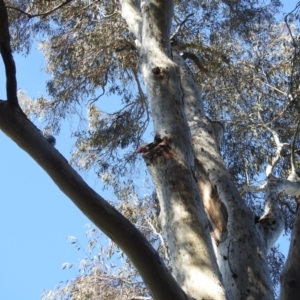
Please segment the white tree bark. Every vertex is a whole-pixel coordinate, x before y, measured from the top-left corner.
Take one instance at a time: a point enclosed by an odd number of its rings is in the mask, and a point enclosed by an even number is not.
[[[278,202],[277,182],[276,180],[269,179],[268,182],[265,193],[265,208],[264,215],[261,217],[256,225],[262,237],[263,241],[265,241],[266,254],[279,238],[284,228],[284,218],[279,207]]]
[[[195,169],[197,176],[199,188],[204,195],[207,189],[212,190],[205,206],[211,220],[214,221],[218,233],[213,236],[217,238],[215,250],[223,280],[224,286],[228,294],[235,299],[274,299],[273,290],[266,258],[267,253],[265,243],[260,234],[255,227],[253,214],[246,206],[231,178],[221,157],[219,151],[219,132],[216,131],[215,123],[210,120],[204,115],[202,99],[199,95],[198,89],[192,77],[178,57],[178,64],[182,66],[180,69],[181,79],[181,84],[183,88],[185,113],[187,117],[191,131],[195,157]]]
[[[228,298],[239,299],[274,299],[273,290],[266,258],[267,252],[282,231],[283,223],[276,198],[277,194],[273,187],[266,196],[266,211],[258,225],[254,225],[254,217],[241,198],[220,156],[219,149],[220,138],[222,134],[222,126],[208,119],[204,114],[203,103],[197,87],[183,61],[177,53],[172,53],[169,44],[170,17],[172,13],[171,1],[144,1],[142,5],[142,25],[132,25],[132,19],[140,21],[138,17],[131,18],[128,22],[130,28],[142,28],[142,36],[139,36],[140,29],[133,31],[141,43],[140,64],[151,103],[155,129],[157,136],[153,146],[142,151],[155,185],[162,209],[160,219],[169,244],[174,273],[180,285],[191,295],[197,298],[211,295],[212,285],[208,286],[208,295],[197,293],[194,284],[201,278],[201,282],[209,281],[197,267],[209,262],[212,271],[209,275],[212,284],[219,275],[212,254],[211,242],[207,234],[203,203],[205,207],[216,244],[215,250]],[[196,250],[201,247],[201,257],[197,258]],[[197,232],[195,236],[188,236],[185,232]],[[131,8],[130,11],[139,14],[139,10]],[[186,251],[186,244],[190,244],[190,252]],[[124,4],[123,15],[126,19],[126,8]],[[129,4],[133,5],[133,1],[125,1]],[[193,150],[190,148],[192,139]],[[188,219],[193,224],[191,228]],[[187,203],[186,199],[193,199]],[[202,199],[198,196],[200,191]],[[201,237],[198,241],[196,235]]]
[[[177,281],[188,294],[196,299],[226,299],[214,253],[209,233],[209,229],[203,206],[194,175],[194,159],[189,130],[183,108],[183,96],[178,75],[178,66],[171,60],[170,35],[170,29],[173,12],[173,1],[159,1],[143,1],[141,9],[142,15],[142,31],[140,55],[140,66],[144,79],[150,101],[155,132],[157,134],[154,145],[141,149],[155,185],[161,208],[160,218],[164,233],[167,239],[172,263],[173,273]],[[123,16],[129,15],[124,12],[127,6],[123,6]],[[140,26],[129,26],[134,29]],[[132,23],[132,18],[128,22]],[[138,20],[137,16],[133,19]]]

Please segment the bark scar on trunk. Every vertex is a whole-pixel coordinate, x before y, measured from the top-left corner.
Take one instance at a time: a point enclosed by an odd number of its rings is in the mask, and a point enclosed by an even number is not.
[[[196,159],[196,169],[195,176],[197,180],[197,184],[202,197],[203,202],[207,216],[209,221],[211,234],[212,238],[216,241],[217,245],[222,242],[227,238],[228,233],[227,229],[228,213],[225,205],[220,199],[216,186],[212,185],[207,174],[202,166],[201,162]]]
[[[156,135],[153,142],[146,144],[143,145],[138,148],[136,152],[138,153],[142,153],[142,155],[148,165],[153,163],[155,158],[163,156],[164,158],[169,159],[174,159],[176,155],[175,154],[170,147],[171,139],[172,138],[166,137],[161,138],[159,135]]]

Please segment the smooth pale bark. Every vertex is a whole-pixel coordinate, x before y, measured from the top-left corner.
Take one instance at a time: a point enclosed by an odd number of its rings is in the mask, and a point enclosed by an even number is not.
[[[272,178],[273,185],[273,189],[275,189],[277,194],[283,193],[289,195],[300,196],[300,182],[293,182],[286,179],[276,178]],[[266,183],[260,186],[250,186],[246,185],[242,187],[245,192],[252,192],[254,193],[259,192],[266,191],[268,186],[268,183]]]
[[[257,222],[256,226],[262,236],[263,241],[265,241],[266,251],[267,253],[278,239],[282,233],[284,229],[284,218],[278,203],[278,197],[277,180],[268,179],[268,182],[265,194],[265,208],[263,216]]]
[[[0,129],[14,141],[38,163],[48,174],[55,183],[91,221],[116,243],[126,254],[136,267],[147,286],[155,299],[165,300],[168,299],[176,299],[180,300],[189,299],[182,290],[167,269],[157,253],[139,230],[84,182],[84,181],[59,152],[49,144],[39,131],[27,118],[18,106],[9,104],[7,101],[0,100]]]
[[[266,248],[266,241],[262,239],[260,232],[255,228],[253,213],[246,207],[245,202],[241,198],[219,153],[219,148],[220,132],[217,132],[215,124],[204,115],[202,98],[194,81],[183,61],[179,56],[174,54],[176,61],[180,67],[181,84],[184,96],[184,106],[192,137],[195,160],[195,169],[200,189],[203,195],[210,189],[211,194],[207,197],[214,209],[219,209],[218,213],[210,211],[208,205],[206,204],[207,211],[211,220],[219,221],[214,224],[218,232],[215,250],[223,280],[224,286],[228,294],[235,299],[274,299],[272,282],[271,281],[266,257],[267,253]],[[219,202],[218,206],[215,205]]]
[[[142,37],[135,36],[141,40],[140,57],[140,66],[150,101],[155,132],[161,143],[149,151],[142,151],[155,185],[161,209],[160,221],[167,240],[172,264],[173,273],[178,282],[187,293],[196,299],[226,299],[225,293],[221,283],[220,275],[214,254],[209,231],[209,227],[193,172],[194,160],[189,130],[183,110],[183,97],[178,76],[178,68],[171,59],[170,36],[171,21],[173,13],[173,1],[143,1],[142,9]],[[138,17],[131,16],[128,22],[133,30],[141,27],[132,25],[132,19],[138,20]],[[122,14],[125,18],[128,14],[124,5]],[[123,1],[128,5],[131,1]],[[131,12],[138,12],[134,8]]]
[[[290,247],[286,263],[283,271],[281,275],[281,287],[280,300],[298,300],[300,296],[300,237],[300,211],[298,208],[296,219],[294,226],[291,240]]]
[[[135,5],[136,1],[134,0],[121,0],[122,8],[122,17],[125,19],[130,31],[135,35],[136,39],[136,43],[139,47],[141,45],[142,27],[142,18],[140,13]]]

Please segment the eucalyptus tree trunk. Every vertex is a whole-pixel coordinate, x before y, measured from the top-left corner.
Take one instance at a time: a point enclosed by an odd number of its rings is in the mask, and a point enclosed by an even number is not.
[[[189,130],[183,107],[184,96],[180,86],[179,69],[172,59],[172,54],[170,44],[170,32],[173,10],[173,1],[146,1],[142,7],[142,18],[140,18],[139,12],[132,7],[133,1],[123,1],[123,16],[129,18],[128,24],[133,19],[137,21],[132,28],[140,44],[140,66],[151,102],[152,115],[156,134],[155,143],[159,143],[157,147],[152,147],[151,152],[141,148],[157,191],[161,209],[160,221],[168,242],[175,278],[187,293],[196,299],[226,299],[209,234],[209,227],[206,219],[204,209],[197,186],[193,168],[194,164],[193,152]],[[135,11],[134,19],[128,10]]]
[[[241,198],[223,162],[219,152],[219,144],[223,131],[222,125],[210,120],[205,116],[203,101],[196,85],[182,57],[174,50],[170,48],[170,29],[172,14],[172,1],[142,1],[141,13],[134,6],[134,1],[122,1],[122,14],[135,37],[140,53],[140,67],[150,100],[155,131],[156,135],[153,143],[141,147],[138,152],[142,153],[153,180],[161,207],[160,221],[169,246],[174,276],[187,293],[196,299],[274,299],[273,290],[267,263],[267,240],[259,227],[255,225],[253,215]],[[209,233],[210,227],[212,232],[214,248]],[[281,232],[282,228],[281,223],[277,231]]]

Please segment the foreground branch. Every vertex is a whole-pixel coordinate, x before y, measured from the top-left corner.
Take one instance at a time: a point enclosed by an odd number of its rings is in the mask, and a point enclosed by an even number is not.
[[[88,218],[108,236],[123,250],[138,270],[144,281],[155,299],[188,299],[188,298],[168,271],[161,259],[148,241],[135,226],[108,203],[92,189],[91,189],[58,151],[50,145],[35,126],[28,120],[19,107],[13,106],[9,102],[0,100],[0,129],[14,141],[38,163],[48,174],[55,183],[74,203]]]

